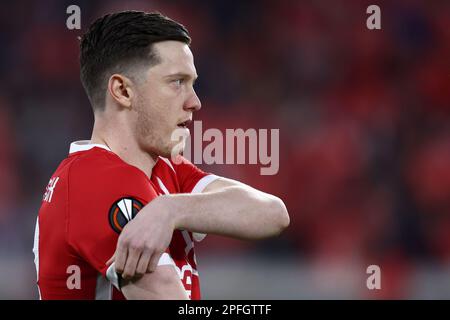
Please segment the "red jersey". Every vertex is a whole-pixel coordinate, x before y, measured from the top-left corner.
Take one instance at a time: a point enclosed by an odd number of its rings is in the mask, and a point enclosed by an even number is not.
[[[69,156],[61,163],[51,178],[44,195],[36,226],[34,248],[38,287],[41,299],[125,299],[119,290],[119,278],[114,271],[114,266],[107,267],[106,263],[114,253],[119,235],[122,229],[138,212],[142,207],[160,194],[199,192],[218,177],[203,172],[185,159],[178,165],[167,159],[159,158],[154,167],[150,179],[139,169],[126,163],[104,145],[94,145],[84,141],[72,143]],[[172,264],[177,271],[188,295],[192,299],[201,299],[193,238],[199,239],[200,235],[175,229],[170,245],[159,261],[158,265]]]

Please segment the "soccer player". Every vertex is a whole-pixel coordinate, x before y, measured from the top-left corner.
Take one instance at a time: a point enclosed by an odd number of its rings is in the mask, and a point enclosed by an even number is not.
[[[71,143],[68,157],[63,160],[51,178],[45,191],[36,226],[34,248],[39,292],[41,299],[200,299],[200,291],[193,239],[199,240],[209,233],[245,239],[257,239],[277,235],[289,224],[289,217],[282,201],[277,197],[264,193],[239,182],[205,173],[179,155],[171,159],[180,141],[170,139],[174,130],[185,130],[193,115],[202,107],[193,87],[197,75],[190,47],[190,38],[184,26],[160,14],[128,11],[107,15],[95,21],[81,39],[80,50],[81,79],[93,108],[95,121],[91,140]]]

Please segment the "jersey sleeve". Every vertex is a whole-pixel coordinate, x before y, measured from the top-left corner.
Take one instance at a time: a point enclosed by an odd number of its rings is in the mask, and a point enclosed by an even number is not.
[[[171,161],[173,167],[177,177],[179,184],[181,193],[200,193],[212,182],[220,177],[213,174],[207,173],[203,171],[197,167],[188,160],[182,156],[178,156],[174,162]],[[195,241],[199,242],[203,240],[206,236],[206,234],[193,232],[192,235]]]
[[[115,251],[119,235],[125,225],[134,218],[145,205],[157,197],[156,192],[143,172],[138,169],[126,164],[109,163],[104,161],[90,161],[88,166],[81,161],[72,165],[69,175],[68,210],[67,239],[75,254],[88,263],[120,289],[119,278],[112,268],[107,266],[106,262],[111,258]],[[161,258],[159,264],[173,264],[173,260],[165,253]]]
[[[201,193],[205,189],[207,185],[219,178],[219,176],[205,172],[200,169],[185,158],[181,156],[178,156],[175,161],[170,160],[173,167],[177,177],[179,184],[181,193]]]

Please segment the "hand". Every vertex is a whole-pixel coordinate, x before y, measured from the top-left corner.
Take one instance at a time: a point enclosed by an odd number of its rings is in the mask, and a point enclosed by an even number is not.
[[[115,261],[115,266],[116,272],[122,274],[122,278],[128,280],[137,277],[141,277],[147,272],[153,272],[156,268],[159,260],[161,256],[170,244],[175,226],[173,219],[169,211],[162,204],[164,195],[155,199],[145,206],[124,228],[119,237],[117,247],[114,254],[107,263],[109,265]]]

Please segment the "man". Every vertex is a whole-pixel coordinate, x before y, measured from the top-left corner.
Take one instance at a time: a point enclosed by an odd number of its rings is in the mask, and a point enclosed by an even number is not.
[[[200,299],[200,291],[192,238],[201,239],[203,234],[210,233],[245,239],[257,239],[279,234],[290,223],[287,211],[281,200],[238,182],[205,173],[180,156],[170,159],[173,155],[182,151],[179,142],[171,138],[175,130],[188,133],[186,127],[201,104],[193,88],[197,75],[189,45],[190,38],[186,29],[178,23],[160,14],[129,11],[104,16],[93,23],[81,40],[81,79],[94,111],[95,121],[91,140],[72,143],[69,156],[60,165],[51,178],[44,196],[36,227],[34,248],[39,290],[41,299]]]

